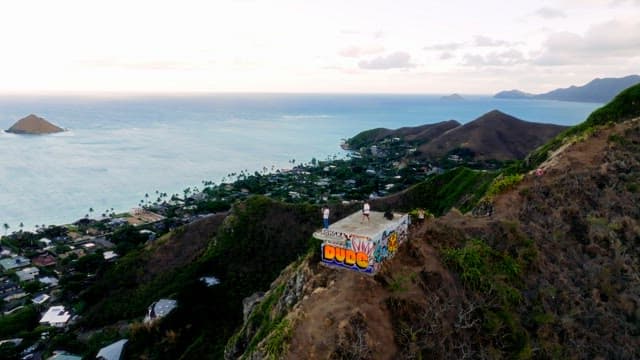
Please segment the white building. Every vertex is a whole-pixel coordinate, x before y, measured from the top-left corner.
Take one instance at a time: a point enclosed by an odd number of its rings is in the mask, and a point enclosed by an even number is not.
[[[55,327],[64,327],[68,322],[72,315],[67,311],[66,311],[64,306],[61,305],[57,306],[51,306],[43,316],[40,321],[41,324],[48,324]]]
[[[122,354],[124,347],[128,341],[127,339],[123,339],[104,347],[100,350],[96,356],[96,359],[103,360],[121,360]]]
[[[396,254],[400,245],[406,241],[408,237],[409,218],[407,214],[399,213],[392,213],[386,214],[382,212],[371,211],[368,219],[363,217],[362,213],[358,211],[330,225],[328,229],[323,229],[315,232],[312,237],[324,241],[321,245],[321,256],[322,264],[329,267],[351,270],[366,274],[373,275],[381,268],[382,263]]]
[[[176,300],[166,299],[161,299],[151,304],[148,309],[148,312],[144,319],[144,323],[149,323],[154,321],[154,320],[162,318],[169,314],[169,313],[178,306]]]
[[[28,267],[18,271],[15,273],[18,277],[21,282],[34,280],[39,274],[39,269],[35,267]]]

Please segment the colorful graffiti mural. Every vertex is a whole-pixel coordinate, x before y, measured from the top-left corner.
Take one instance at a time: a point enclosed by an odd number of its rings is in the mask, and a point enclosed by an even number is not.
[[[327,265],[345,268],[365,273],[372,273],[373,269],[370,264],[369,255],[363,252],[358,252],[351,249],[347,249],[342,247],[326,243],[321,245],[322,252],[322,262]]]
[[[372,237],[369,237],[356,234],[337,231],[331,231],[331,235],[338,243],[326,241],[321,245],[322,255],[322,263],[329,266],[349,269],[368,274],[375,274],[380,268],[383,262],[393,257],[398,250],[400,245],[406,241],[408,237],[408,232],[409,218],[405,215],[396,223]],[[323,231],[323,235],[329,235],[328,232]]]

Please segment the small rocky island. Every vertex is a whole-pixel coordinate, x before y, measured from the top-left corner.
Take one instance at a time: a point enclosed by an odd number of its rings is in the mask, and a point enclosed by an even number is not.
[[[66,131],[64,129],[57,126],[51,123],[44,119],[33,114],[31,114],[26,117],[19,120],[12,126],[6,131],[10,133],[21,134],[48,134]]]
[[[456,93],[446,96],[442,96],[440,99],[440,100],[447,101],[461,101],[465,100],[462,96]]]

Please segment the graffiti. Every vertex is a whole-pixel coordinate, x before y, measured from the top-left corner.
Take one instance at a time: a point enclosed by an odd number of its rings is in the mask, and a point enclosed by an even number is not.
[[[395,231],[393,231],[389,233],[385,232],[383,235],[383,237],[387,243],[388,253],[389,251],[390,256],[392,256],[397,251],[398,245],[398,233]]]
[[[348,240],[353,241],[354,239],[369,240],[371,239],[369,237],[351,233],[347,233],[330,229],[323,229],[321,232],[322,235],[339,239],[343,239],[346,241]]]
[[[372,241],[368,240],[354,239],[352,243],[351,242],[351,247],[354,251],[359,252],[365,253],[369,256],[371,256],[374,248],[374,244]]]
[[[372,268],[370,267],[368,254],[337,246],[326,243],[322,245],[322,262],[328,265],[341,267],[368,273],[372,273]]]
[[[322,263],[328,266],[344,268],[372,275],[376,273],[381,267],[384,261],[394,256],[399,251],[399,246],[408,239],[408,216],[404,215],[393,227],[388,227],[383,231],[377,233],[372,237],[365,236],[347,232],[336,231],[331,229],[326,229],[322,231],[322,235],[332,238],[331,240],[325,239],[325,242],[321,245]]]

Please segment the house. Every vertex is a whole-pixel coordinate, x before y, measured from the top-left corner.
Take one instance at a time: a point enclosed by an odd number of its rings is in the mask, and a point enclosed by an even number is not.
[[[216,285],[220,283],[219,279],[213,276],[207,276],[205,277],[200,277],[199,280],[203,282],[208,286],[206,287],[211,287]]]
[[[0,280],[0,299],[5,301],[9,301],[21,298],[26,296],[26,292],[16,283],[8,277],[2,277]]]
[[[80,356],[70,354],[64,351],[54,351],[54,354],[46,359],[47,360],[82,360],[82,357]]]
[[[59,282],[57,278],[48,276],[44,276],[46,277],[41,277],[37,280],[40,282],[50,287],[57,287]]]
[[[103,256],[104,260],[108,261],[114,259],[118,257],[118,254],[113,251],[107,251],[103,253]]]
[[[35,267],[28,267],[15,272],[21,282],[30,281],[34,280],[39,274],[39,269]]]
[[[323,265],[334,268],[346,269],[370,275],[374,275],[380,268],[383,262],[395,255],[399,246],[408,238],[409,215],[400,213],[392,213],[386,214],[382,212],[370,211],[369,221],[363,219],[362,213],[358,211],[330,225],[328,229],[324,229],[314,232],[313,237],[322,241],[321,248],[321,260]]]
[[[97,355],[96,354],[96,359],[101,360],[119,360],[122,358],[122,354],[125,346],[128,341],[127,339],[122,339],[120,340],[100,349]]]
[[[152,241],[155,240],[156,236],[156,233],[152,231],[147,229],[144,229],[139,231],[140,234],[147,236],[148,240]]]
[[[38,240],[38,241],[44,244],[45,247],[47,247],[51,246],[52,242],[53,241],[45,237]]]
[[[32,301],[34,304],[41,305],[50,299],[50,296],[46,294],[40,294],[32,299]]]
[[[0,265],[5,271],[30,265],[31,264],[30,260],[24,257],[20,256],[17,256],[13,257],[0,260]]]
[[[50,307],[47,311],[42,317],[40,321],[39,320],[40,324],[48,324],[54,327],[64,327],[68,322],[72,315],[67,311],[66,311],[64,306],[60,305],[58,306],[54,306]]]
[[[51,254],[47,252],[45,252],[32,259],[33,264],[40,267],[46,267],[51,266],[56,264],[56,257]]]
[[[150,323],[156,320],[164,317],[170,313],[174,309],[178,306],[176,300],[166,299],[161,299],[151,304],[148,309],[148,312],[144,319],[144,323]]]

